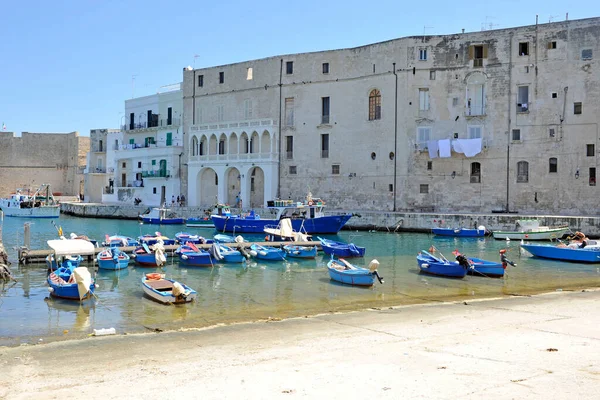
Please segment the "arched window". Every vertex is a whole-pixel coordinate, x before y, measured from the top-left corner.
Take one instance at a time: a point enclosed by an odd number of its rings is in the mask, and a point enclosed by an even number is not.
[[[471,169],[470,182],[473,183],[480,183],[481,181],[481,166],[479,162],[474,162],[472,163],[471,164]]]
[[[528,181],[528,162],[524,161],[519,161],[517,164],[517,182],[520,183],[527,183]]]
[[[198,155],[198,138],[195,136],[192,137],[191,150],[191,155],[194,156]]]
[[[381,119],[381,95],[379,90],[373,89],[369,95],[369,120],[377,120]]]
[[[552,173],[557,173],[558,167],[557,158],[553,157],[549,158],[549,172]]]

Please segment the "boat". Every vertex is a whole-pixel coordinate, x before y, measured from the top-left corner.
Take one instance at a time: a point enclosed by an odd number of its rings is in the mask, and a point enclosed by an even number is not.
[[[72,232],[71,234],[70,232],[70,239],[78,239],[85,240],[90,242],[96,247],[98,247],[98,243],[97,240],[91,239],[88,236],[84,235],[78,235]]]
[[[471,267],[465,257],[461,258],[460,261],[449,261],[440,253],[440,257],[436,257],[423,249],[417,256],[417,262],[421,272],[429,274],[447,277],[462,278],[466,276],[469,268]]]
[[[155,245],[149,246],[144,243],[140,246],[136,248],[131,256],[135,261],[139,265],[143,267],[162,267],[166,262],[166,257],[164,251],[164,247],[162,241],[159,240]]]
[[[176,240],[179,244],[183,244],[187,242],[191,242],[195,244],[203,244],[207,243],[207,240],[203,237],[199,235],[192,234],[185,232],[179,232],[174,235]]]
[[[61,298],[81,301],[91,297],[95,289],[95,284],[90,273],[86,267],[78,267],[73,269],[69,268],[61,267],[48,275],[47,280],[49,287],[50,296]]]
[[[265,227],[264,232],[266,234],[265,241],[277,242],[286,241],[308,241],[312,240],[311,236],[305,233],[299,232],[294,231],[292,224],[291,219],[286,217],[280,220],[278,225],[275,227]]]
[[[83,257],[80,255],[66,255],[61,257],[57,260],[53,254],[49,254],[45,260],[49,270],[53,271],[59,268],[59,267],[63,267],[73,269],[79,266],[83,260]]]
[[[530,253],[535,257],[564,261],[584,263],[600,263],[600,246],[595,246],[593,245],[580,248],[560,247],[548,244],[521,244],[521,248],[522,248]]]
[[[274,217],[266,218],[262,218],[252,210],[247,214],[236,216],[229,216],[212,215],[212,219],[215,225],[215,229],[220,232],[257,233],[264,233],[265,228],[270,227],[277,226],[281,219],[289,217],[291,220],[293,230],[297,232],[304,232],[307,234],[337,234],[353,215],[348,213],[338,215],[324,215],[325,202],[320,199],[315,198],[309,193],[305,202],[294,202],[290,200],[275,200],[267,202],[267,208]]]
[[[150,298],[164,304],[177,303],[186,303],[195,300],[197,296],[197,292],[188,286],[172,279],[168,279],[162,274],[152,273],[154,274],[146,274],[141,280],[144,292]]]
[[[147,213],[139,215],[139,217],[144,223],[151,224],[184,224],[184,219],[177,217],[175,213],[169,211],[172,211],[167,208],[160,208],[157,207],[150,209]]]
[[[49,184],[42,184],[32,195],[29,189],[28,194],[24,194],[24,190],[20,189],[9,197],[0,199],[0,208],[3,212],[5,216],[33,218],[58,218],[60,215],[60,206],[53,196]]]
[[[516,222],[516,231],[491,231],[494,239],[504,240],[511,239],[532,241],[537,240],[555,240],[561,238],[570,231],[569,226],[558,226],[556,227],[540,226],[538,220],[526,219],[521,219]]]
[[[51,253],[46,258],[46,264],[51,272],[61,267],[67,268],[72,270],[78,267],[83,260],[83,256],[91,256],[95,254],[95,247],[91,242],[79,239],[57,239],[53,240],[48,240],[47,243],[51,249]]]
[[[209,250],[210,255],[216,262],[229,263],[241,263],[247,259],[250,255],[245,251],[243,252],[222,244],[218,242],[214,242]]]
[[[149,246],[156,244],[160,239],[162,241],[164,245],[174,245],[176,244],[176,240],[167,237],[162,235],[160,232],[156,232],[153,234],[146,234],[142,236],[138,236],[137,240],[138,240],[140,244],[146,243]]]
[[[114,247],[112,248],[108,248],[98,253],[97,257],[98,267],[99,269],[116,270],[123,269],[127,268],[130,260],[130,256],[123,252],[118,249],[118,247]]]
[[[250,246],[250,254],[257,259],[267,261],[280,261],[285,260],[285,252],[281,248],[277,248],[270,246],[263,246],[255,243]]]
[[[432,231],[433,234],[439,236],[467,237],[484,237],[487,232],[486,228],[484,226],[480,226],[476,229],[458,228],[454,229],[452,228],[433,228]]]
[[[207,228],[213,228],[215,227],[214,223],[211,218],[211,215],[220,215],[228,217],[231,217],[231,211],[229,205],[223,204],[217,204],[211,213],[211,209],[205,210],[205,215],[201,217],[194,217],[186,219],[186,226],[190,227]]]
[[[336,259],[333,258],[327,263],[330,279],[345,284],[361,286],[372,286],[376,277],[382,285],[384,282],[382,277],[378,274],[377,269],[380,263],[374,258],[369,264],[369,268],[364,268],[351,264],[342,258]]]
[[[105,240],[106,241],[102,242],[102,246],[109,247],[133,247],[141,245],[138,241],[130,237],[121,235],[112,235],[114,236],[105,235]]]
[[[182,245],[175,251],[178,256],[180,264],[188,266],[214,266],[214,263],[210,253],[205,250],[198,249],[195,244],[189,242],[183,245]]]
[[[240,243],[245,242],[245,239],[240,235],[236,236],[236,237],[228,235],[222,234],[216,234],[213,236],[213,240],[222,243]]]
[[[363,257],[367,248],[358,246],[353,243],[345,243],[323,238],[317,236],[317,239],[321,242],[321,246],[324,253],[328,255],[335,255],[335,256],[348,258],[355,257]]]
[[[284,245],[283,248],[286,254],[286,257],[299,258],[315,258],[317,255],[317,246],[310,246],[288,245]]]

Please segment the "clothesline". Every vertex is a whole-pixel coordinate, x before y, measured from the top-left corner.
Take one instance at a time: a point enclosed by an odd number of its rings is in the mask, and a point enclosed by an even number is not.
[[[437,158],[439,153],[439,158],[447,158],[451,157],[451,150],[457,153],[463,154],[467,157],[472,157],[480,153],[482,149],[482,138],[476,138],[474,139],[458,139],[450,140],[452,139],[431,140],[427,141],[427,145],[430,158]]]

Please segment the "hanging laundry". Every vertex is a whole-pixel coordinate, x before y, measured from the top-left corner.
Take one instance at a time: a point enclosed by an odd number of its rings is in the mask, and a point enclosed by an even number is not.
[[[439,150],[439,154],[440,158],[447,158],[451,157],[451,146],[450,139],[444,139],[438,141]]]
[[[438,142],[435,140],[429,140],[428,142],[427,140],[427,145],[430,158],[437,158],[438,156]]]
[[[464,153],[466,157],[472,157],[480,153],[482,149],[482,138],[476,138],[474,139],[456,139],[453,143],[453,147],[455,152]]]

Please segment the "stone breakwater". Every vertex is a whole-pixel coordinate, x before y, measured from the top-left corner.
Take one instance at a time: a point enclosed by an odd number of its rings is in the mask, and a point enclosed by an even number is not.
[[[424,213],[348,210],[327,210],[326,214],[333,215],[345,212],[350,212],[354,215],[343,229],[356,230],[377,230],[403,232],[431,232],[431,228],[440,226],[455,228],[459,227],[470,228],[476,228],[482,226],[489,230],[515,230],[518,219],[540,219],[540,225],[549,226],[569,226],[572,231],[581,231],[590,237],[595,238],[600,237],[600,217],[576,216],[562,216],[511,214],[476,214]],[[147,211],[149,206],[117,205],[90,203],[61,203],[61,212],[68,215],[92,218],[137,219],[139,215]],[[205,207],[174,207],[170,210],[180,217],[187,218],[203,216],[206,209]],[[256,207],[256,212],[260,215],[266,215],[267,211]],[[232,213],[238,213],[240,209],[232,209]]]

